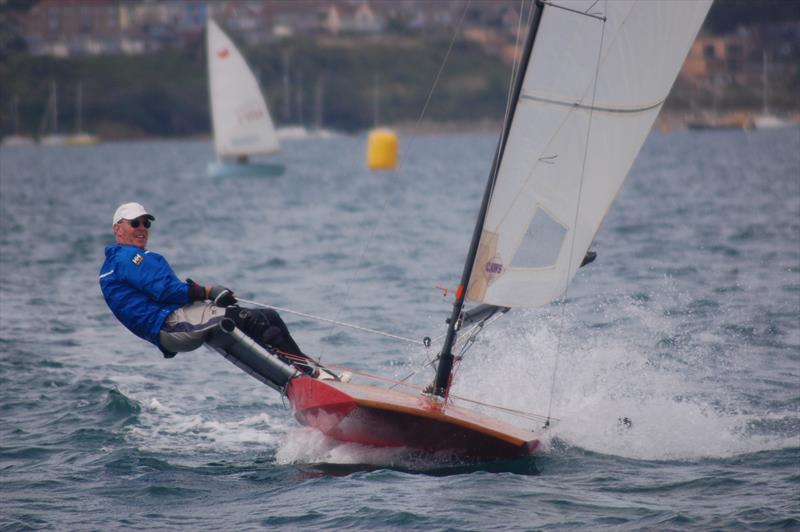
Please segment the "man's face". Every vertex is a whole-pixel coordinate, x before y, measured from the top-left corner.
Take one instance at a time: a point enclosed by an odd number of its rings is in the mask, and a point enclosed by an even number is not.
[[[149,234],[149,229],[145,226],[150,226],[150,221],[145,215],[134,220],[121,220],[119,223],[115,224],[113,228],[117,243],[131,245],[144,249],[146,246]]]

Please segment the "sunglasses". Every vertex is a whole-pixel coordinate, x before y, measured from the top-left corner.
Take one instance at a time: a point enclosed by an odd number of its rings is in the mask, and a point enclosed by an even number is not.
[[[130,220],[128,221],[129,225],[133,228],[138,228],[140,224],[143,224],[145,228],[149,229],[151,226],[151,221],[148,219],[141,220],[139,219],[133,219],[135,220]]]

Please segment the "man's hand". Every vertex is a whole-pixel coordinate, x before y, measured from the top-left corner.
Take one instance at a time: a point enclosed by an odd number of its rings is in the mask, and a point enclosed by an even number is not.
[[[225,307],[235,304],[237,301],[232,291],[226,287],[220,286],[212,286],[210,290],[208,299],[210,299],[216,306]]]
[[[189,302],[204,301],[207,299],[206,294],[206,288],[198,284],[191,279],[187,277],[186,282],[189,286],[188,295]]]

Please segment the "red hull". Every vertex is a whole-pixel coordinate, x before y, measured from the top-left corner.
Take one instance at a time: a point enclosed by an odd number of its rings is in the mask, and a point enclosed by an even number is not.
[[[539,445],[534,433],[517,428],[487,416],[422,396],[370,386],[312,379],[307,377],[292,379],[287,389],[287,396],[293,407],[297,418],[302,424],[312,427],[337,440],[381,447],[406,447],[432,452],[445,450],[470,459],[492,459],[517,457],[531,454]]]

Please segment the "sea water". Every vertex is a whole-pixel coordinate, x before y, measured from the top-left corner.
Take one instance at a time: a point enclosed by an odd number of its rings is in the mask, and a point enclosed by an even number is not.
[[[288,168],[281,178],[210,179],[204,172],[213,155],[208,141],[114,142],[87,147],[3,147],[0,154],[0,529],[361,529],[365,530],[616,529],[800,529],[800,129],[652,133],[594,244],[599,259],[580,271],[563,301],[540,309],[512,311],[483,332],[456,369],[455,395],[553,418],[536,457],[488,464],[461,464],[441,457],[337,443],[297,424],[280,396],[206,348],[165,360],[155,348],[125,331],[106,307],[96,281],[105,246],[112,241],[111,218],[118,203],[140,201],[156,216],[148,247],[165,255],[179,275],[206,284],[225,284],[244,298],[388,332],[414,341],[442,335],[497,139],[492,135],[402,136],[398,171],[372,173],[365,170],[365,136],[287,141],[277,160]],[[328,363],[423,385],[432,379],[435,350],[284,313],[301,348]],[[518,425],[541,431],[541,422],[510,417]]]

